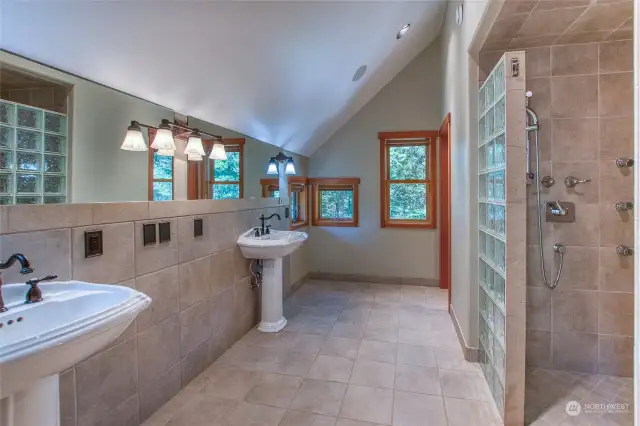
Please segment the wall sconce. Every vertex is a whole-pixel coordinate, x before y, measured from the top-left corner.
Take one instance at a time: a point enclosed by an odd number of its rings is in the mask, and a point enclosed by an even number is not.
[[[157,128],[153,126],[142,124],[137,121],[132,121],[126,132],[124,140],[121,146],[121,150],[134,151],[147,151],[148,149],[145,142],[141,127],[158,129],[150,148],[157,150],[157,154],[163,156],[174,156],[176,149],[173,133],[174,128],[189,131],[191,132],[184,152],[186,154],[189,161],[202,161],[206,153],[203,146],[202,139],[203,134],[215,139],[209,158],[215,160],[226,160],[227,158],[224,145],[220,136],[207,133],[181,125],[170,123],[168,119],[163,119],[161,123]]]
[[[266,174],[269,175],[278,175],[278,163],[286,163],[285,170],[285,175],[295,175],[296,173],[293,158],[285,155],[283,152],[279,152],[276,157],[271,157],[270,161],[269,161]]]

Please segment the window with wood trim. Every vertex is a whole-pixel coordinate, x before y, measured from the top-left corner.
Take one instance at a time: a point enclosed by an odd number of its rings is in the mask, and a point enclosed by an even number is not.
[[[288,188],[291,213],[291,222],[290,229],[294,229],[306,226],[308,225],[307,210],[307,192],[308,180],[306,177],[296,176],[288,176]]]
[[[308,178],[300,176],[288,176],[288,197],[290,202],[291,230],[308,225],[308,216],[307,212],[308,200],[307,196]],[[262,196],[266,198],[280,198],[278,179],[260,179],[262,190]]]
[[[278,179],[261,179],[260,182],[262,189],[262,198],[280,198],[279,188],[279,184]]]
[[[174,196],[174,157],[158,155],[155,149],[149,148],[149,170],[148,197],[149,201],[164,201],[173,200]],[[148,129],[149,144],[153,141],[156,131],[155,129]]]
[[[401,227],[436,228],[436,173],[435,164],[437,131],[410,131],[408,132],[385,132],[379,133],[380,144],[381,206],[381,227]]]
[[[201,198],[218,200],[225,199],[234,199],[243,198],[243,175],[244,153],[244,145],[245,139],[240,138],[236,139],[223,139],[227,156],[227,160],[211,160],[206,156],[202,166],[204,169],[201,173],[204,183],[201,187],[202,194]],[[213,145],[213,141],[208,140],[203,142],[206,152],[210,153]]]
[[[359,178],[314,178],[308,180],[312,187],[312,226],[331,226],[354,227],[359,226],[359,211],[358,196]]]

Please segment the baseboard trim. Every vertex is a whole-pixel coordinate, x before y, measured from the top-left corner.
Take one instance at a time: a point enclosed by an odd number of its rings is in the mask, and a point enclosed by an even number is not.
[[[421,278],[395,277],[380,276],[361,274],[345,274],[339,273],[313,272],[309,274],[311,279],[316,279],[332,281],[349,281],[356,282],[377,283],[399,285],[407,285],[433,287],[439,287],[440,284],[439,279]]]
[[[306,281],[311,278],[310,277],[311,273],[307,273],[300,279],[293,284],[291,286],[287,292],[284,296],[285,300],[287,298],[296,292],[304,283]]]
[[[465,358],[469,362],[478,362],[479,358],[479,352],[478,348],[468,346],[465,338],[460,327],[457,317],[454,310],[453,305],[451,305],[449,310],[451,319],[455,329],[462,350]]]

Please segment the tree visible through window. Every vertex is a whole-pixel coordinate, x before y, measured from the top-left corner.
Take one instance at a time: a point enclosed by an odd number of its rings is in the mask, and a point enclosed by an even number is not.
[[[170,156],[162,156],[157,154],[156,150],[150,148],[149,153],[149,201],[168,201],[173,200],[173,193],[174,187],[173,182],[174,158]],[[153,141],[156,131],[155,129],[149,129],[149,141]]]
[[[435,192],[432,186],[435,182],[434,171],[432,167],[432,162],[435,157],[435,144],[437,132],[414,132],[380,133],[382,159],[381,168],[382,181],[381,194],[382,201],[381,205],[382,227],[396,226],[409,227],[435,227]]]
[[[317,226],[358,226],[358,192],[359,178],[317,178],[309,180],[313,187],[312,208],[313,212],[312,225]]]
[[[206,173],[205,186],[206,198],[210,198],[215,200],[243,198],[243,157],[244,139],[225,139],[224,141],[227,160],[206,160],[207,167]],[[207,148],[205,150],[210,153],[212,141],[206,141]]]

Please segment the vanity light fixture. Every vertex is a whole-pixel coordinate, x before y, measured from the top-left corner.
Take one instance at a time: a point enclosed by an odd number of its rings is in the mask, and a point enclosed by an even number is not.
[[[169,150],[176,151],[172,129],[169,120],[163,119],[161,123],[156,132],[151,148],[161,150]]]
[[[223,144],[219,138],[213,145],[212,150],[209,156],[210,159],[217,160],[227,160],[227,157],[225,149]]]
[[[405,24],[396,35],[396,38],[399,39],[403,38],[409,30],[410,28],[410,24]]]
[[[277,156],[271,157],[267,169],[267,175],[278,175],[278,163],[286,163],[285,170],[285,175],[295,175],[296,171],[292,157],[286,156],[283,152],[279,152]]]
[[[148,149],[144,139],[140,125],[137,121],[131,121],[131,125],[128,127],[121,149],[131,151],[147,151]]]
[[[187,144],[184,153],[186,154],[189,161],[202,161],[206,153],[203,146],[202,135],[205,135],[215,140],[209,158],[215,160],[226,160],[227,158],[224,146],[221,136],[215,135],[190,128],[186,126],[170,123],[168,119],[163,119],[161,123],[157,128],[146,124],[142,124],[137,121],[132,121],[127,130],[121,149],[131,151],[148,151],[142,132],[142,127],[157,129],[151,148],[157,150],[157,154],[161,156],[174,156],[176,149],[173,132],[174,128],[183,130],[190,131]]]
[[[205,154],[204,147],[203,149],[202,139],[198,129],[194,129],[194,131],[190,134],[188,138],[188,142],[186,147],[184,153],[188,155],[204,156]]]

